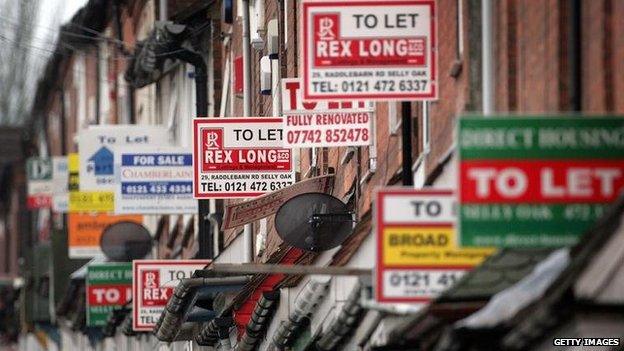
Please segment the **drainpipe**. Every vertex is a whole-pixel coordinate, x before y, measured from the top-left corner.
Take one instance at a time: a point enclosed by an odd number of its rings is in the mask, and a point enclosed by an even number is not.
[[[159,0],[159,21],[167,21],[168,16],[167,11],[168,10],[167,5],[167,0]]]
[[[243,36],[242,41],[243,63],[243,113],[244,117],[251,117],[251,68],[250,27],[249,0],[242,0],[243,14]],[[244,243],[244,263],[249,263],[253,262],[254,253],[253,252],[253,229],[252,224],[246,224],[244,227],[243,237]]]
[[[412,157],[412,127],[411,102],[401,102],[402,136],[402,182],[404,186],[413,186],[413,179],[412,166],[413,162]]]
[[[173,51],[172,58],[176,58],[180,60],[188,63],[194,66],[195,70],[194,74],[196,95],[196,116],[201,117],[208,117],[208,99],[207,94],[208,90],[207,67],[202,55],[189,49],[179,48]],[[210,209],[209,200],[198,200],[198,226],[199,230],[198,241],[199,247],[198,258],[213,258],[214,256],[212,232],[209,219]]]
[[[582,110],[582,83],[581,60],[581,41],[582,37],[581,28],[581,0],[572,0],[571,3],[570,23],[569,32],[569,50],[568,59],[570,66],[570,74],[569,78],[570,90],[570,109],[577,112]]]
[[[491,115],[494,110],[494,86],[495,82],[494,63],[494,45],[493,40],[494,22],[493,17],[494,5],[493,0],[482,0],[481,4],[482,18],[482,84],[483,114],[486,115]]]

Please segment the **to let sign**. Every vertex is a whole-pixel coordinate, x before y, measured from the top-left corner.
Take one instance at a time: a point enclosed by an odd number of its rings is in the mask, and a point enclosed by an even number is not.
[[[132,263],[106,263],[104,264],[90,264],[87,268],[86,288],[87,312],[87,326],[92,327],[101,327],[106,325],[109,315],[114,309],[122,306],[129,302],[132,296]]]
[[[460,215],[461,245],[466,246],[530,247],[555,247],[575,244],[581,234],[593,224],[604,212],[606,205],[615,200],[624,187],[624,117],[567,117],[563,116],[497,117],[462,117],[459,122],[460,194]]]
[[[366,102],[355,102],[303,102],[301,82],[298,78],[282,79],[282,109],[284,116],[284,146],[291,148],[357,146],[371,145],[374,139],[373,130],[374,114],[372,109],[368,107]]]
[[[52,186],[53,168],[52,159],[48,158],[31,157],[27,161],[27,177],[28,181],[27,186],[27,208],[32,209],[47,208],[51,207],[52,201],[53,188]]]
[[[459,249],[455,225],[456,217],[455,210],[456,198],[452,190],[385,188],[377,192],[376,210],[377,222],[376,228],[377,248],[376,297],[379,302],[425,303],[436,297],[455,283],[466,271],[480,263],[494,251],[490,248],[477,248]]]
[[[138,331],[151,331],[156,324],[168,301],[181,279],[186,279],[191,277],[195,271],[203,269],[211,261],[207,260],[133,260],[133,281],[132,285],[133,293],[133,330]]]
[[[193,186],[195,198],[230,198],[253,197],[291,185],[295,182],[292,151],[283,147],[283,118],[261,118],[194,118],[194,152],[193,157],[194,177]]]
[[[346,1],[331,1],[303,0],[303,48],[304,100],[349,100],[358,99],[381,100],[432,100],[437,98],[436,63],[436,4],[434,0]]]

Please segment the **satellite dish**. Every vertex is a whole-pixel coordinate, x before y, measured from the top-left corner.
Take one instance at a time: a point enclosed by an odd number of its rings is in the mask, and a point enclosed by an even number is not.
[[[280,207],[275,218],[275,226],[279,236],[287,243],[293,246],[304,250],[317,252],[327,250],[341,245],[352,232],[355,224],[352,213],[348,211],[346,205],[338,199],[330,195],[322,193],[305,193],[291,198]]]
[[[152,245],[152,239],[147,229],[142,225],[135,222],[127,221],[121,221],[108,226],[104,230],[101,236],[100,243],[103,252],[110,260],[114,261],[127,262],[136,259],[141,259],[145,257],[151,249]]]

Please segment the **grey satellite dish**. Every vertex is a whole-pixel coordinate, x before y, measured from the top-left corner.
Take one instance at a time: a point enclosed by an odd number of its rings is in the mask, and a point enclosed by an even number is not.
[[[107,258],[113,261],[126,262],[136,259],[142,259],[148,254],[152,247],[152,239],[148,231],[143,225],[129,221],[122,221],[110,225],[104,229],[100,241],[100,245]]]
[[[322,193],[306,193],[293,197],[280,207],[275,218],[275,226],[279,236],[290,245],[304,250],[317,252],[327,250],[341,245],[352,232],[355,224],[352,213],[348,211],[346,205],[338,199],[330,195]]]

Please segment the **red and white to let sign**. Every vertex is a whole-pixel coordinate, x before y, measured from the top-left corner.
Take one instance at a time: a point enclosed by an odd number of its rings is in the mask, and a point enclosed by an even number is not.
[[[283,148],[283,117],[257,117],[252,118],[194,118],[194,147],[193,160],[194,174],[193,189],[195,198],[231,198],[254,197],[289,186],[295,182],[295,176],[293,164],[292,150]]]
[[[381,100],[435,100],[438,93],[436,67],[437,63],[436,26],[436,0],[359,0],[335,1],[303,0],[303,54],[304,100],[349,100],[358,99]]]
[[[356,146],[371,145],[374,139],[373,130],[374,114],[373,109],[368,107],[368,103],[360,101],[329,102],[325,101],[313,102],[303,102],[301,80],[297,78],[290,78],[282,80],[282,108],[284,116],[284,146],[295,148],[320,147]]]
[[[133,294],[132,298],[133,310],[133,330],[138,331],[152,331],[167,303],[181,279],[191,278],[192,274],[197,270],[201,270],[212,261],[209,260],[133,260],[133,281],[132,288]]]

